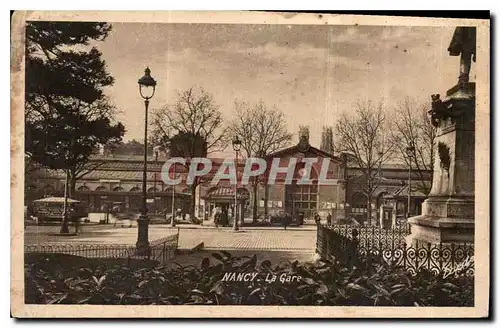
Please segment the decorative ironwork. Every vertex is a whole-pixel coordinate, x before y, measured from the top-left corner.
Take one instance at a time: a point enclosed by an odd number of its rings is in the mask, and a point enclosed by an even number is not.
[[[373,263],[383,263],[393,266],[407,269],[410,273],[415,274],[421,270],[428,270],[436,274],[441,274],[445,276],[453,274],[459,274],[474,275],[474,248],[472,243],[444,243],[436,244],[424,243],[416,241],[409,246],[404,238],[410,234],[410,226],[403,226],[398,229],[388,230],[375,227],[338,226],[328,227],[319,225],[317,235],[317,253],[324,258],[339,261],[349,266],[364,266],[369,270]]]

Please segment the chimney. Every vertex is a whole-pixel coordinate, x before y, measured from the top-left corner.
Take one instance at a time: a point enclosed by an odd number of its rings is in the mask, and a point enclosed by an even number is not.
[[[333,131],[332,127],[325,126],[323,129],[320,149],[323,151],[333,155],[334,153]]]
[[[309,144],[309,127],[304,125],[300,125],[299,128],[299,142],[303,140],[304,138]]]

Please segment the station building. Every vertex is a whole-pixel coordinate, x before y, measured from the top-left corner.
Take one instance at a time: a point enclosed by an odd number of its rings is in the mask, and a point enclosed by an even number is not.
[[[310,145],[307,136],[302,136],[296,145],[266,156],[267,170],[261,176],[256,195],[253,195],[253,185],[238,185],[236,201],[239,214],[251,218],[253,197],[257,197],[258,213],[264,213],[266,194],[268,213],[283,211],[290,213],[303,214],[305,218],[311,218],[317,211],[323,214],[331,212],[334,222],[339,222],[348,216],[358,218],[361,223],[369,210],[376,219],[380,216],[379,210],[382,205],[388,206],[400,214],[406,212],[406,203],[408,171],[404,165],[394,164],[385,164],[380,171],[379,182],[372,200],[372,209],[368,208],[367,201],[360,188],[361,170],[351,163],[346,156],[336,156],[329,152]],[[83,201],[88,204],[90,211],[100,212],[105,207],[110,208],[114,204],[118,204],[131,211],[139,212],[142,204],[142,184],[143,156],[110,153],[93,155],[91,161],[97,168],[82,176],[76,183],[75,194],[69,197]],[[168,158],[164,153],[150,152],[147,165],[147,196],[148,212],[152,214],[170,213],[174,202],[175,208],[188,213],[192,195],[190,188],[186,183],[187,169],[180,165],[176,166],[176,173],[183,178],[183,182],[175,187],[167,185],[162,181],[161,174],[162,166]],[[212,169],[202,180],[195,193],[195,216],[207,219],[211,217],[216,207],[227,207],[234,211],[235,197],[235,186],[226,180],[222,180],[216,185],[212,184],[213,176],[225,160],[221,158],[209,158],[212,162]],[[64,195],[65,172],[38,168],[34,175],[33,181],[26,181],[28,189],[32,191],[32,200],[38,198]],[[297,159],[292,181],[287,185],[284,180],[285,173],[278,173],[274,184],[264,183],[269,177],[271,164],[274,159],[279,159],[280,167],[287,167],[291,158]],[[310,177],[313,183],[304,185],[297,183],[304,174],[305,167],[302,158],[317,158],[318,162],[313,164]],[[412,189],[412,213],[418,214],[425,196]],[[326,171],[327,185],[319,180],[323,162],[329,162]],[[246,163],[241,159],[236,167],[240,177]],[[416,181],[420,176],[412,173],[412,180]]]

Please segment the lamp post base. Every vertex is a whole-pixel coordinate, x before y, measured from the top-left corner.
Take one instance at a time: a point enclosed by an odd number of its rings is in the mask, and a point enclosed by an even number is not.
[[[67,217],[64,217],[63,220],[62,225],[60,229],[60,234],[69,234],[69,226]]]
[[[146,214],[142,214],[139,216],[138,223],[138,239],[136,245],[138,249],[148,248],[150,246],[148,237],[149,219]]]

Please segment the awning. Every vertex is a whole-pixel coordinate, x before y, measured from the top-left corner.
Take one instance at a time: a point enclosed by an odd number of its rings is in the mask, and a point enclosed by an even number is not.
[[[235,196],[233,187],[224,187],[220,186],[222,187],[217,187],[210,190],[204,198],[207,199],[211,200],[228,199],[234,199]],[[239,188],[237,194],[237,199],[241,199],[245,200],[249,198],[249,192],[244,188]]]
[[[35,200],[32,202],[37,203],[64,203],[65,199],[64,197],[50,197],[46,198]],[[67,198],[67,202],[70,203],[80,203],[80,201],[73,199]]]

